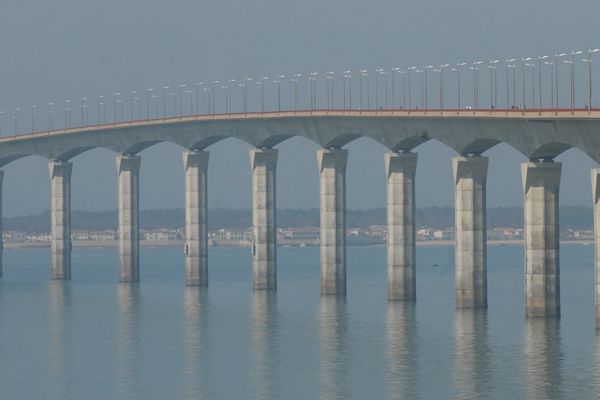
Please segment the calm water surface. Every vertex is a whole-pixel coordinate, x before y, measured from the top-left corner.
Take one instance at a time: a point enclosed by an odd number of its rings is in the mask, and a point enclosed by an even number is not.
[[[212,248],[210,252],[210,288],[204,292],[184,286],[183,257],[179,248],[142,249],[142,283],[133,286],[117,284],[117,249],[74,249],[72,282],[50,282],[49,250],[6,250],[4,276],[0,282],[0,398],[5,399],[314,399],[416,399],[507,399],[598,398],[600,394],[600,342],[595,335],[593,246],[564,246],[561,250],[562,318],[560,322],[524,319],[523,254],[521,246],[489,247],[488,275],[489,303],[488,312],[466,312],[454,310],[453,247],[418,248],[417,303],[414,307],[386,301],[385,247],[349,247],[348,252],[348,294],[346,300],[319,296],[319,248],[280,248],[279,253],[279,287],[276,293],[252,292],[250,255],[247,249]]]

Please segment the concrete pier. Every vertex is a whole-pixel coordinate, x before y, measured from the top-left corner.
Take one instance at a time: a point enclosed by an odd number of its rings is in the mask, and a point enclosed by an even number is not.
[[[401,153],[391,152],[385,154],[385,166],[387,177],[387,222],[388,226],[387,253],[388,300],[415,301],[416,297],[415,248],[415,175],[418,155],[414,153]]]
[[[62,279],[67,280],[71,279],[71,185],[72,163],[68,162],[52,161],[49,164],[49,170],[51,181],[51,245],[52,267],[52,279]]]
[[[596,329],[600,331],[600,168],[591,169],[593,203],[594,223],[595,245],[595,305],[596,325]]]
[[[118,155],[116,161],[118,176],[118,209],[119,227],[118,231],[119,245],[119,259],[120,263],[119,278],[119,282],[139,282],[139,173],[141,157],[133,155]]]
[[[278,153],[277,149],[260,149],[256,148],[250,150],[250,158],[252,171],[253,247],[252,251],[253,259],[253,286],[254,290],[271,289],[276,289],[277,285],[276,256],[276,240],[277,236],[276,227],[276,168]]]
[[[524,205],[525,239],[525,255],[526,261],[525,272],[526,317],[558,317],[560,313],[559,245],[559,221],[558,216],[561,164],[556,162],[545,162],[529,161],[521,165],[521,169],[525,201]]]
[[[3,231],[2,220],[3,213],[2,209],[3,205],[3,202],[2,197],[3,199],[2,191],[4,175],[4,171],[0,169],[0,277],[4,276],[3,275],[3,242],[2,235]]]
[[[348,151],[341,149],[322,149],[318,150],[317,154],[320,177],[320,253],[321,275],[321,295],[345,295],[346,291],[346,203],[345,176]]]
[[[488,157],[476,156],[461,156],[453,157],[452,162],[455,192],[455,269],[456,303],[457,308],[487,308],[487,253],[486,240],[487,236],[486,219],[486,183],[488,164]]]
[[[207,250],[208,245],[207,216],[207,172],[209,157],[209,153],[204,151],[184,151],[183,160],[185,175],[185,233],[186,237],[185,250],[186,286],[208,286],[208,273]]]

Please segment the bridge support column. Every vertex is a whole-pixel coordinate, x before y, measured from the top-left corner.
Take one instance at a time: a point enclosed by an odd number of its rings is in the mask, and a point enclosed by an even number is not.
[[[3,243],[2,234],[3,230],[2,223],[2,214],[3,216],[2,207],[2,189],[3,185],[4,171],[0,169],[0,277],[4,276],[3,275]]]
[[[252,172],[253,230],[253,286],[254,290],[271,289],[276,289],[277,285],[276,256],[276,168],[278,153],[277,149],[250,149],[250,156]]]
[[[415,301],[416,297],[415,248],[415,175],[418,155],[414,153],[401,153],[391,152],[385,154],[385,165],[387,177],[387,222],[388,226],[387,251],[388,300]]]
[[[68,162],[52,161],[49,164],[49,170],[51,181],[51,245],[52,267],[52,279],[59,280],[67,280],[71,279],[71,187],[72,163]]]
[[[182,154],[185,173],[185,230],[186,240],[185,244],[186,266],[186,286],[208,286],[207,237],[207,172],[209,157],[209,153],[204,151],[186,151]]]
[[[487,254],[486,241],[487,237],[486,218],[486,183],[488,163],[488,158],[480,156],[456,156],[452,160],[455,190],[455,269],[456,301],[457,308],[487,308]]]
[[[345,176],[348,151],[341,149],[319,149],[317,153],[320,176],[320,252],[321,274],[321,295],[346,295],[346,203]]]
[[[561,163],[553,162],[539,162],[529,161],[521,165],[521,169],[525,201],[524,207],[525,235],[525,277],[526,317],[558,317],[560,313],[559,245],[559,221],[558,216],[560,175],[561,177]]]
[[[119,282],[139,282],[139,173],[141,157],[133,155],[118,155],[116,161],[118,176],[118,207],[119,227],[118,231],[119,241],[119,259],[120,263]]]
[[[595,300],[596,322],[596,329],[600,331],[600,168],[591,170],[593,200],[594,222],[595,244]]]

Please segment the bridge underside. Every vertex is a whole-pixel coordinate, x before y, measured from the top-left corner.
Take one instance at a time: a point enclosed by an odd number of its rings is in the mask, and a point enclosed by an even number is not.
[[[526,313],[527,317],[558,317],[560,313],[558,218],[558,196],[561,167],[553,158],[571,147],[577,147],[596,161],[600,161],[600,113],[542,115],[535,113],[459,115],[388,111],[382,112],[310,112],[188,117],[117,124],[0,139],[0,167],[29,154],[49,158],[52,185],[52,215],[53,278],[71,279],[70,206],[70,159],[93,148],[106,148],[116,152],[118,173],[120,281],[136,283],[139,279],[139,223],[138,219],[140,151],[160,142],[170,142],[183,146],[186,189],[186,285],[203,287],[208,284],[207,233],[206,223],[208,146],[227,138],[237,138],[254,146],[250,153],[253,194],[253,269],[255,289],[273,290],[277,287],[276,258],[276,178],[277,152],[273,147],[294,136],[304,137],[320,145],[317,155],[320,177],[321,294],[342,296],[346,294],[346,198],[345,181],[348,152],[343,146],[360,137],[369,137],[390,149],[386,156],[388,228],[388,297],[390,301],[416,301],[415,223],[414,187],[417,156],[412,149],[429,140],[437,140],[459,153],[453,160],[455,196],[456,268],[456,303],[459,308],[487,308],[486,183],[488,162],[483,153],[499,143],[507,143],[529,158],[522,166],[525,218],[525,267]],[[600,254],[600,211],[599,168],[592,171],[596,235],[596,255]],[[600,259],[596,256],[596,321],[600,325]]]

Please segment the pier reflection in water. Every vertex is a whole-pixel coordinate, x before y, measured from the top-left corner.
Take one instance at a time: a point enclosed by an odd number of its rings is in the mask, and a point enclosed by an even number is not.
[[[319,357],[320,399],[343,399],[347,398],[351,392],[351,383],[347,382],[346,369],[349,357],[349,346],[347,334],[348,328],[347,306],[345,298],[336,296],[322,296],[320,301],[319,312]]]
[[[253,398],[258,399],[270,399],[277,398],[281,392],[280,381],[277,377],[278,366],[283,361],[279,359],[279,344],[278,340],[279,334],[279,326],[277,304],[277,296],[276,292],[259,290],[252,293],[251,307],[252,327],[251,343],[252,355],[251,379],[253,390]]]
[[[539,400],[557,398],[562,398],[561,388],[562,384],[562,367],[563,359],[562,355],[559,320],[554,319],[537,318],[525,320],[523,334],[522,365],[522,374],[526,399]]]
[[[48,287],[50,314],[50,328],[49,371],[49,389],[51,393],[49,397],[58,399],[60,398],[72,398],[71,388],[72,382],[71,377],[72,373],[69,367],[70,346],[72,346],[71,302],[71,293],[70,282],[66,282],[61,280],[54,280],[49,282]]]
[[[143,356],[142,354],[143,346],[141,338],[142,332],[141,310],[142,306],[141,301],[141,293],[138,285],[123,284],[119,284],[117,291],[118,300],[117,345],[118,378],[117,383],[117,391],[119,399],[139,398],[143,390],[141,383],[141,372]]]
[[[454,319],[454,374],[455,397],[459,399],[470,399],[485,398],[486,393],[490,393],[491,378],[490,373],[490,352],[488,340],[488,331],[487,311],[479,309],[456,309]]]
[[[414,304],[402,302],[390,302],[388,305],[386,325],[386,345],[387,373],[388,397],[391,399],[409,399],[417,397],[418,391],[418,346],[416,316],[416,309]]]
[[[184,309],[184,345],[183,349],[184,365],[183,375],[184,383],[184,391],[186,399],[208,399],[214,397],[214,393],[210,393],[209,383],[211,380],[210,358],[208,334],[210,320],[209,309],[209,297],[206,288],[190,287],[184,289],[183,303]]]

